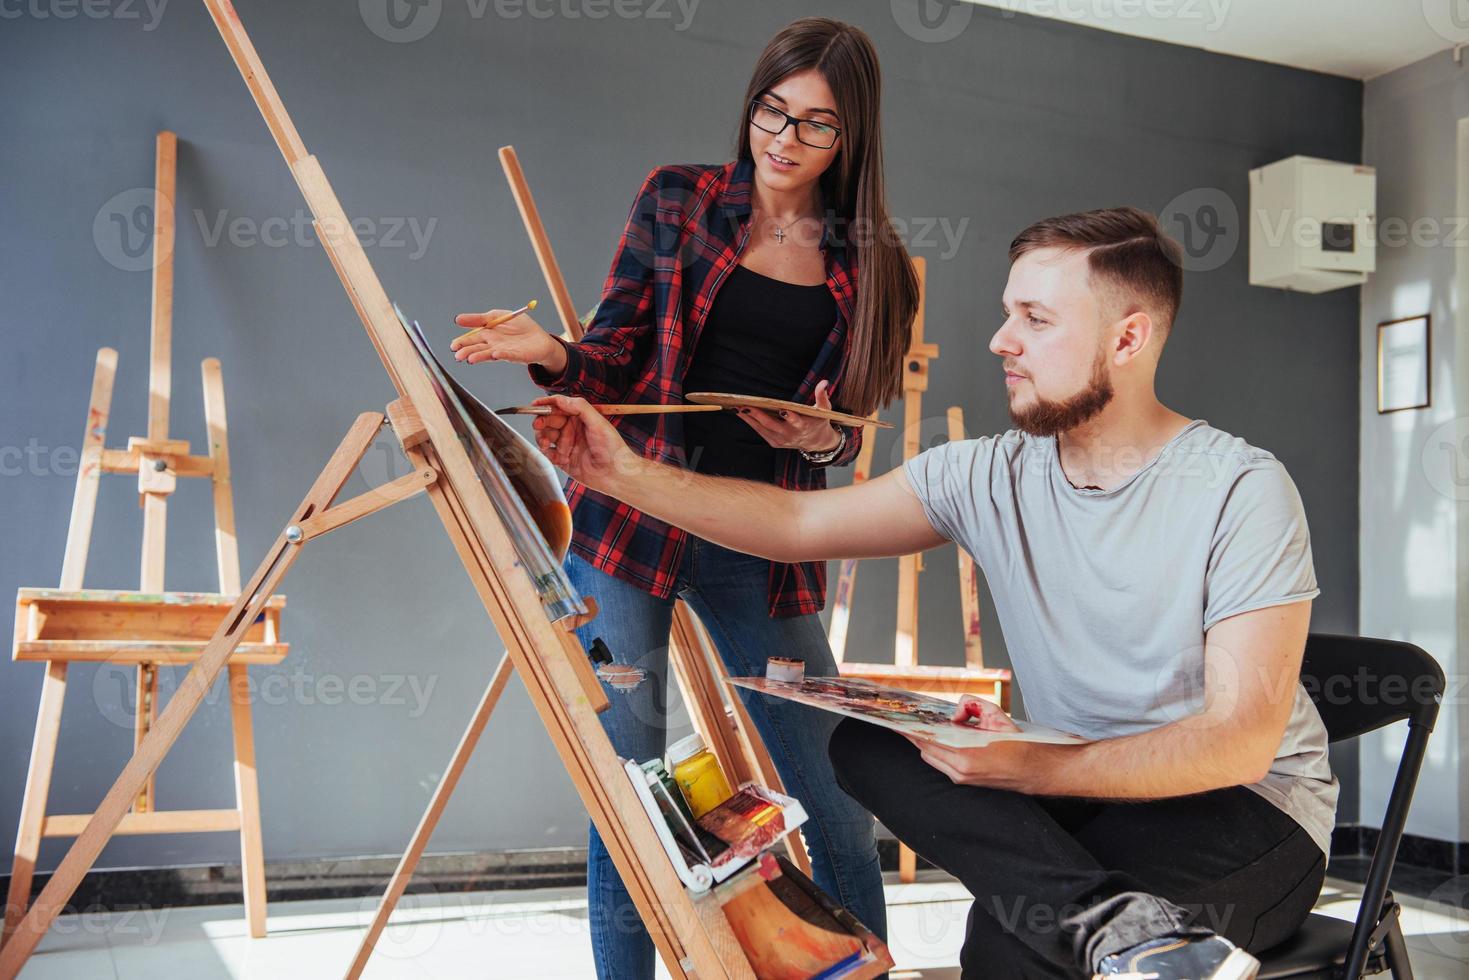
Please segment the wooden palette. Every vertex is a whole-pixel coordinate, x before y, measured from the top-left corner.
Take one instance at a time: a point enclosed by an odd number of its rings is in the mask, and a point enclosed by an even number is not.
[[[783,411],[808,417],[818,418],[846,426],[868,426],[887,429],[893,428],[892,424],[845,413],[823,409],[813,406],[790,401],[759,396],[709,392],[686,393],[686,399],[694,404],[719,406],[727,408],[756,408],[777,413]]]
[[[676,404],[672,405],[632,403],[628,404],[600,404],[592,405],[600,414],[608,416],[666,414],[681,414],[717,411],[721,410],[722,406],[716,405],[690,405]],[[557,413],[557,409],[547,405],[508,406],[494,411],[498,415],[549,415]]]

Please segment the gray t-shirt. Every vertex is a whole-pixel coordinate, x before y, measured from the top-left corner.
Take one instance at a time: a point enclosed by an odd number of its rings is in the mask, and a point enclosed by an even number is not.
[[[1243,612],[1309,599],[1317,595],[1307,524],[1300,498],[1283,465],[1270,454],[1195,419],[1125,483],[1111,490],[1077,489],[1064,477],[1054,440],[1017,432],[941,445],[907,462],[905,471],[934,529],[968,551],[984,571],[1030,720],[1094,739],[1107,739],[1148,731],[1203,709],[1205,633],[1217,622]],[[1326,730],[1305,689],[1297,683],[1291,717],[1269,775],[1250,788],[1297,820],[1328,855],[1339,785],[1329,767]]]

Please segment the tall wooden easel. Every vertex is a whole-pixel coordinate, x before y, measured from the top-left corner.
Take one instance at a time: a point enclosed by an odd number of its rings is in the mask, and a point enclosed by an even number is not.
[[[754,977],[713,892],[695,897],[681,885],[596,715],[607,700],[568,618],[553,624],[452,423],[316,158],[307,151],[229,0],[204,1],[314,215],[317,232],[399,395],[386,414],[415,472],[340,504],[333,502],[385,421],[382,413],[366,412],[358,417],[183,681],[0,954],[0,980],[15,977],[208,691],[307,542],[421,492],[428,494],[538,713],[604,842],[670,975],[676,980]]]
[[[222,374],[219,360],[208,358],[202,365],[208,456],[191,455],[188,441],[169,439],[176,136],[162,131],[156,138],[151,343],[147,436],[130,438],[124,451],[104,447],[118,352],[104,347],[98,353],[59,589],[20,589],[16,613],[14,660],[44,662],[46,666],[6,905],[5,938],[14,931],[28,903],[39,846],[44,837],[78,837],[92,818],[91,814],[47,815],[46,806],[55,761],[68,664],[77,661],[137,665],[134,749],[145,742],[158,714],[158,665],[193,663],[220,616],[240,591]],[[278,638],[282,596],[263,607],[261,622],[252,625],[228,663],[237,805],[223,810],[157,810],[153,774],[142,782],[116,832],[146,834],[234,831],[240,835],[244,900],[250,935],[263,937],[266,928],[264,864],[247,665],[279,663],[289,650]],[[104,472],[135,475],[144,514],[139,591],[82,590],[100,478]],[[164,592],[167,500],[180,477],[207,478],[212,482],[219,594]]]
[[[977,569],[971,555],[957,547],[966,664],[963,668],[918,664],[919,601],[918,580],[924,564],[922,554],[900,556],[894,664],[847,662],[844,657],[857,571],[857,560],[844,560],[840,566],[829,636],[842,676],[858,678],[956,700],[966,693],[994,700],[1008,711],[1011,671],[984,666],[981,635]],[[903,463],[915,458],[921,450],[922,395],[928,386],[929,362],[940,354],[937,345],[923,341],[926,299],[926,262],[921,256],[913,259],[919,285],[919,300],[903,377],[904,402]],[[911,849],[900,843],[899,880],[912,883],[916,874],[916,857]],[[865,441],[857,459],[854,483],[869,478],[874,446],[871,439]],[[963,410],[956,406],[947,411],[947,431],[950,442],[964,439]]]

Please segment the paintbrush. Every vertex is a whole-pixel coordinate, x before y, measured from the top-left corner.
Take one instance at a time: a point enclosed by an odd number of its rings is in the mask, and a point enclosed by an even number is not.
[[[708,405],[611,404],[602,404],[590,406],[606,416],[628,415],[668,414],[713,411],[722,410],[722,406]],[[541,405],[503,407],[494,412],[498,415],[551,415],[557,410],[551,406]]]
[[[537,300],[532,300],[521,308],[502,315],[480,326],[464,328],[467,332],[461,335],[461,339],[470,337],[477,331],[495,327],[507,322],[515,317],[535,309],[537,305]]]

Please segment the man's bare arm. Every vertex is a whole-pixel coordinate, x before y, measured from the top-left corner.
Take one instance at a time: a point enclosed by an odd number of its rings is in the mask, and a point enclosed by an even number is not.
[[[880,557],[907,554],[937,546],[945,540],[934,530],[901,470],[845,488],[797,492],[758,482],[705,475],[639,458],[637,464],[621,470],[599,489],[653,516],[727,548],[781,562]]]
[[[1218,623],[1206,634],[1204,704],[1202,711],[1142,734],[1091,743],[1066,756],[1041,779],[1041,793],[1109,798],[1157,799],[1258,782],[1266,776],[1279,748],[1294,704],[1310,616],[1310,600],[1240,614]]]
[[[1012,790],[1029,794],[1117,800],[1149,800],[1195,794],[1230,786],[1255,783],[1264,778],[1278,750],[1294,704],[1312,603],[1304,601],[1239,614],[1215,625],[1206,635],[1204,703],[1199,712],[1143,733],[1076,746],[1008,741],[974,749],[953,749],[931,743],[917,743],[926,761],[958,783]]]
[[[901,469],[850,487],[817,491],[791,491],[758,482],[705,475],[645,459],[632,452],[609,422],[582,399],[553,396],[536,401],[557,408],[556,414],[535,419],[537,441],[549,458],[579,482],[623,501],[652,516],[728,548],[782,562],[907,555],[945,542],[931,524]]]

